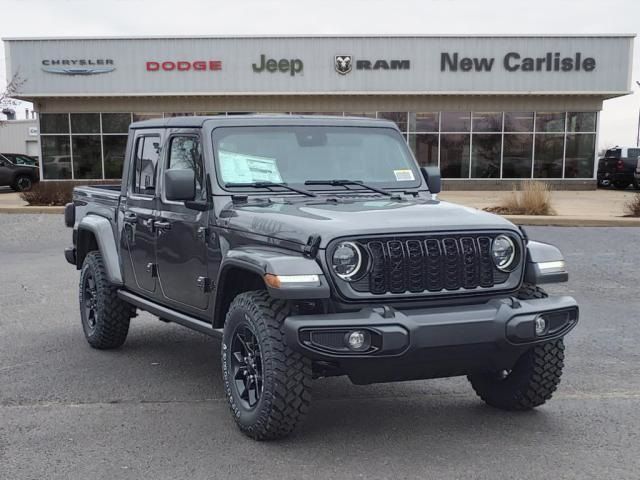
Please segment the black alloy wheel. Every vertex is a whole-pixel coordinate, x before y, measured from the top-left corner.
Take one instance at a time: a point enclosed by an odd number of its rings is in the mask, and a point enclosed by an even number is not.
[[[263,379],[263,359],[258,341],[254,333],[247,324],[240,324],[234,333],[231,344],[231,366],[233,378],[232,384],[244,408],[248,410],[254,409],[262,396],[264,384]]]
[[[27,176],[20,176],[16,179],[15,184],[15,190],[19,192],[24,192],[29,191],[32,189],[33,183],[31,179]]]
[[[91,272],[87,272],[83,280],[83,312],[82,319],[89,334],[94,333],[98,320],[98,294],[95,280]]]

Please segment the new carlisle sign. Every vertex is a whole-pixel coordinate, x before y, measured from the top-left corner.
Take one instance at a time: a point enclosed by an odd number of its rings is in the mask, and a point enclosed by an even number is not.
[[[579,51],[570,56],[564,56],[559,52],[548,52],[542,56],[536,57],[526,57],[517,52],[508,52],[502,59],[501,65],[507,73],[520,71],[525,72],[566,72],[577,71],[592,72],[596,67],[596,61],[593,57],[585,56]],[[480,72],[484,71],[489,72],[493,69],[496,59],[495,57],[475,57],[463,56],[457,52],[452,53],[442,52],[440,58],[440,71],[466,72],[471,71]]]

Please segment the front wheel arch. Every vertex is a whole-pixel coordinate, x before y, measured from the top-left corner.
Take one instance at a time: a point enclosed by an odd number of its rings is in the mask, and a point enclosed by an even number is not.
[[[219,275],[215,301],[213,325],[214,328],[223,328],[229,307],[236,296],[245,292],[257,290],[267,290],[262,276],[256,271],[244,266],[234,265],[229,265],[224,268]]]

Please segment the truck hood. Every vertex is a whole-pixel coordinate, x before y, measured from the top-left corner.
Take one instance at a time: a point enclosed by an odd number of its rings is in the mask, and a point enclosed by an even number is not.
[[[220,226],[252,234],[262,235],[282,240],[305,244],[310,235],[320,235],[322,240],[320,247],[324,249],[330,241],[339,237],[433,232],[442,231],[459,231],[500,229],[518,230],[512,223],[497,215],[447,202],[420,198],[403,200],[380,198],[361,200],[340,200],[334,202],[320,198],[304,201],[274,203],[235,205],[228,203],[218,215]]]

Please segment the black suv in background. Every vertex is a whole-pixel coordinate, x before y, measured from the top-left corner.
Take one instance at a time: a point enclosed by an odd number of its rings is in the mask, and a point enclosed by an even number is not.
[[[33,185],[39,181],[39,172],[37,160],[33,157],[22,154],[0,153],[0,186],[8,186],[17,191],[27,191],[31,189]]]
[[[612,185],[617,189],[625,190],[631,183],[637,190],[640,186],[634,176],[640,154],[640,147],[616,147],[606,150],[604,157],[599,159],[597,177],[599,186],[606,187]]]

